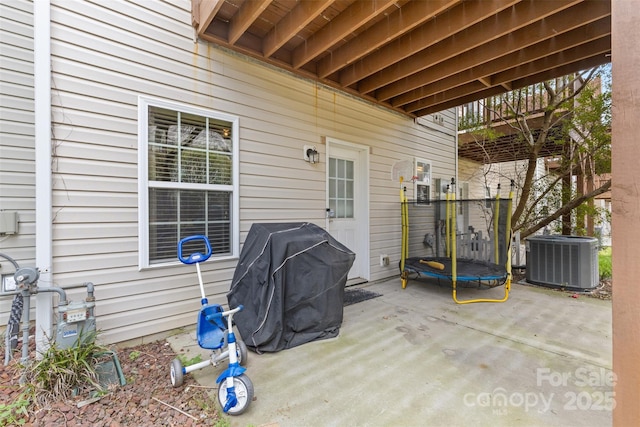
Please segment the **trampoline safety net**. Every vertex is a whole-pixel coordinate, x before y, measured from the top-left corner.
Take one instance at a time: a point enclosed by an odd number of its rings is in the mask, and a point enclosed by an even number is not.
[[[510,276],[510,227],[511,199],[489,198],[488,199],[444,200],[428,201],[402,200],[403,228],[403,245],[400,269],[404,288],[408,279],[431,278],[447,280],[453,283],[454,291],[454,299],[457,303],[455,292],[456,283],[463,287],[489,288],[505,284]]]

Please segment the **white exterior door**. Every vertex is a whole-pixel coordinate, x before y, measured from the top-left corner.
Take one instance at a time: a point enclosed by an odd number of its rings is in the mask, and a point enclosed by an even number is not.
[[[327,139],[327,164],[327,229],[330,234],[356,254],[356,258],[352,268],[349,273],[348,280],[355,279],[369,280],[369,226],[368,203],[368,147]]]

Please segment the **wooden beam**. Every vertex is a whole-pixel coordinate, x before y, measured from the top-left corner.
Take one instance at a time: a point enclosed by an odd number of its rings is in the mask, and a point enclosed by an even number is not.
[[[504,82],[516,89],[582,70],[608,62],[605,52],[610,51],[611,41],[609,35],[608,37],[591,42],[586,46],[580,47],[543,58],[536,64],[528,65],[526,70],[523,65],[498,74],[491,79],[495,85],[487,90],[499,93],[505,92],[500,82]],[[475,81],[446,91],[440,92],[436,95],[425,98],[405,106],[405,111],[413,113],[420,112],[420,116],[425,109],[436,108],[435,112],[452,107],[440,108],[444,105],[450,105],[450,102],[455,102],[454,106],[462,105],[472,101],[466,100],[470,97],[476,97],[472,100],[486,98],[484,90],[478,90]],[[576,66],[585,66],[576,70]],[[481,91],[483,96],[478,96]],[[596,61],[596,65],[590,65]]]
[[[376,0],[372,1],[357,1],[354,3],[315,33],[304,43],[300,44],[293,52],[292,57],[292,67],[299,68],[318,56],[327,50],[336,43],[355,31],[380,14],[385,12],[388,8],[394,4],[396,0]]]
[[[340,71],[339,81],[342,86],[347,87],[391,65],[400,60],[408,57],[486,18],[516,3],[515,0],[472,0],[463,3],[439,16],[428,25],[421,26],[397,39],[378,50]]]
[[[420,109],[413,110],[409,108],[404,109],[407,113],[418,117],[430,114],[466,104],[466,103],[493,96],[505,92],[504,88],[498,85],[491,88],[477,90],[479,83],[476,83],[476,86],[466,85],[466,89],[455,88],[458,96],[449,91],[424,100]],[[609,58],[600,53],[591,57],[537,74],[513,81],[513,89],[517,89],[571,73],[591,68],[609,62]]]
[[[317,68],[317,73],[320,78],[324,78],[370,53],[392,40],[410,31],[444,11],[460,3],[463,0],[433,0],[429,1],[410,1],[397,10],[393,12],[384,20],[377,23],[337,49],[332,50],[330,54],[318,61]]]
[[[491,87],[492,86],[490,78],[486,77],[480,77],[476,79],[485,86],[487,87]]]
[[[192,0],[191,3],[191,9],[192,27],[196,29],[197,30],[199,23],[200,19],[199,14],[199,6],[200,0]]]
[[[623,427],[632,425],[640,419],[640,363],[640,342],[637,328],[640,323],[640,287],[637,283],[640,267],[637,254],[637,244],[640,239],[640,193],[640,176],[638,172],[638,125],[640,121],[640,78],[640,57],[637,50],[640,45],[640,34],[638,27],[640,12],[637,2],[613,0],[613,46],[614,64],[612,68],[612,81],[616,82],[612,89],[612,140],[615,144],[612,149],[612,221],[612,261],[617,283],[623,283],[612,294],[612,326],[613,362],[615,403],[612,416],[612,427]]]
[[[367,78],[358,83],[358,90],[363,93],[370,93],[377,89],[421,71],[452,58],[460,58],[465,53],[473,49],[528,26],[538,18],[543,19],[581,1],[582,0],[565,0],[563,1],[548,1],[526,2],[520,3],[509,9],[503,11],[492,17],[450,37],[437,44],[398,62],[391,67]],[[385,92],[391,92],[391,96],[376,93],[376,97],[384,101],[394,95],[390,89]],[[405,87],[405,91],[413,89]]]
[[[194,13],[194,20],[197,21],[197,34],[199,37],[202,36],[212,22],[220,8],[224,4],[224,0],[197,0],[197,12]]]
[[[542,31],[527,27],[515,33],[475,49],[462,57],[453,58],[435,68],[426,70],[408,78],[400,84],[393,84],[379,91],[377,95],[381,98],[385,98],[391,94],[385,92],[395,89],[394,93],[400,93],[392,98],[392,102],[394,106],[406,105],[419,99],[469,82],[480,78],[487,79],[492,82],[491,75],[513,68],[515,64],[527,63],[544,57],[555,52],[567,50],[593,40],[607,36],[611,32],[610,17],[605,17],[581,27],[574,28],[566,33],[560,33],[554,37],[549,37],[533,45],[527,46],[527,42],[534,42],[539,41],[530,34],[540,34],[541,39],[549,35]],[[401,89],[397,88],[417,85],[421,82],[434,82],[401,94]],[[560,28],[551,26],[550,35],[555,34],[554,28]],[[562,20],[570,22],[569,17],[563,15]]]
[[[307,25],[312,21],[334,2],[334,0],[318,0],[316,1],[304,1],[300,2],[285,16],[278,22],[264,38],[262,52],[265,57],[271,56],[287,42],[301,31]]]
[[[539,74],[571,63],[575,63],[587,58],[597,55],[602,57],[604,63],[609,61],[604,56],[611,51],[611,36],[608,35],[601,38],[588,42],[576,47],[555,53],[525,64],[521,64],[516,67],[496,74],[492,76],[492,81],[497,85],[503,82],[510,82],[525,79],[529,76]]]
[[[510,82],[501,82],[500,85],[501,86],[506,90],[508,91],[512,91],[513,89],[513,84]]]
[[[273,0],[256,0],[243,3],[239,10],[233,17],[230,22],[229,28],[228,41],[229,44],[233,45],[255,21],[266,8],[271,4]]]

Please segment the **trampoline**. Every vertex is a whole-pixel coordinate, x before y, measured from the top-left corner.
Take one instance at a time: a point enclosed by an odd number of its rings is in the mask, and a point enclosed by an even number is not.
[[[457,267],[456,278],[457,282],[477,282],[479,287],[485,286],[490,287],[494,287],[503,284],[507,277],[507,272],[505,267],[500,265],[473,259],[460,258],[455,260]],[[447,280],[451,280],[453,276],[452,271],[453,259],[444,257],[428,257],[424,258],[417,257],[413,258],[409,258],[405,260],[405,271],[415,273],[417,278],[420,275],[433,278]]]
[[[508,198],[501,198],[499,186],[496,198],[455,200],[455,184],[454,179],[447,187],[446,200],[424,201],[414,201],[406,199],[406,190],[401,188],[402,230],[402,250],[400,268],[403,289],[407,287],[408,280],[431,279],[451,283],[453,300],[460,304],[479,302],[505,302],[508,298],[511,281],[511,246],[511,216],[513,185]],[[458,298],[458,288],[489,289],[504,285],[504,296],[497,298],[479,298],[462,300]]]

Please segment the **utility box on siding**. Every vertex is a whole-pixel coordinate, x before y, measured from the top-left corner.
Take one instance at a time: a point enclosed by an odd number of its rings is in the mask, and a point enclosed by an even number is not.
[[[531,236],[526,239],[526,282],[548,286],[580,290],[592,289],[598,286],[599,282],[598,253],[598,239],[590,237],[559,235],[552,235],[548,236]]]

